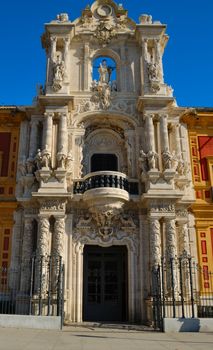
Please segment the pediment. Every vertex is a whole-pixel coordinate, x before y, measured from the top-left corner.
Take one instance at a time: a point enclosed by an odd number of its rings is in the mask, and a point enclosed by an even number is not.
[[[77,35],[80,34],[89,33],[93,35],[99,42],[103,44],[107,44],[113,37],[120,33],[130,32],[136,29],[136,23],[128,17],[128,13],[121,4],[117,4],[111,0],[100,0],[94,2],[90,7],[89,5],[82,11],[82,15],[74,21]]]

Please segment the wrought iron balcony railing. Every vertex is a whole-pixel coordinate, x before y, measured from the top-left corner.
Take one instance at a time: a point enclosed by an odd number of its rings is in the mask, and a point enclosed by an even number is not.
[[[74,186],[73,190],[74,194],[82,194],[91,189],[100,188],[116,188],[124,190],[133,195],[138,195],[138,182],[136,181],[129,181],[126,175],[118,172],[102,171],[98,172],[94,172],[87,175],[82,179],[74,181]]]

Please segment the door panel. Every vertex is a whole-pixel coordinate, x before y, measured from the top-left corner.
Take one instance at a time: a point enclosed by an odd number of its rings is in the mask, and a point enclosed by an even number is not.
[[[126,283],[126,259],[127,255],[125,247],[116,247],[104,248],[96,246],[85,246],[84,251],[84,302],[83,319],[86,321],[124,321],[126,318],[127,300],[126,296],[127,292]]]

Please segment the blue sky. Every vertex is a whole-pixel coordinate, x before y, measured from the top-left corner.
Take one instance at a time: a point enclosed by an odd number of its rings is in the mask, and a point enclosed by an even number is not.
[[[164,67],[165,81],[174,88],[174,93],[179,106],[202,106],[209,107],[213,106],[213,4],[213,0],[130,0],[119,0],[129,12],[129,16],[138,22],[139,15],[143,13],[151,14],[153,18],[167,24],[167,32],[170,37],[164,56]],[[59,12],[68,12],[72,21],[79,16],[83,7],[93,2],[89,0],[76,1],[72,0],[1,0],[0,7],[1,18],[0,23],[0,37],[1,43],[0,66],[1,77],[0,84],[0,104],[9,105],[30,105],[36,93],[36,84],[45,82],[45,53],[41,46],[40,37],[44,29],[43,23],[53,20]]]

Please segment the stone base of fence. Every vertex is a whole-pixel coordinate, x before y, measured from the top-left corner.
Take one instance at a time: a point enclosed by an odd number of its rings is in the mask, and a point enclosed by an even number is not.
[[[164,318],[163,321],[163,331],[166,332],[213,332],[213,318]]]
[[[9,328],[20,328],[41,329],[45,329],[49,330],[53,329],[58,330],[61,328],[61,317],[57,316],[38,316],[18,315],[14,315],[0,314],[0,327]]]

